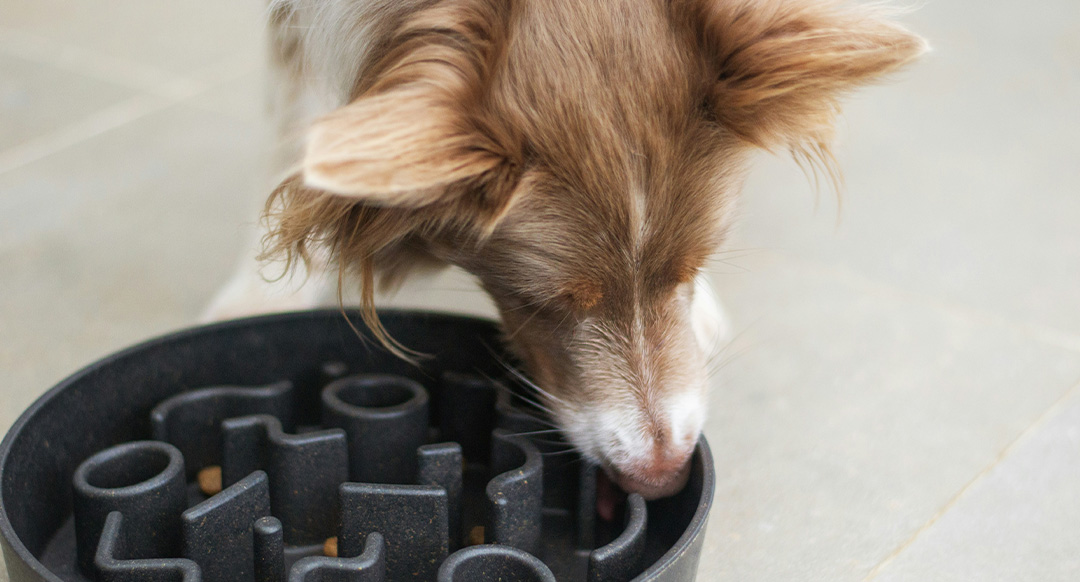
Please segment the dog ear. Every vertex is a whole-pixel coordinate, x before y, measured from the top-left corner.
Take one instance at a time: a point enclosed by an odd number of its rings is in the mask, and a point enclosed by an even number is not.
[[[362,97],[317,121],[310,130],[303,165],[305,185],[331,193],[385,206],[419,207],[442,201],[453,190],[447,186],[467,180],[474,181],[508,161],[497,150],[495,144],[470,123],[442,91],[426,82],[415,82],[371,96]]]
[[[879,9],[853,6],[834,0],[689,0],[689,15],[714,80],[708,90],[707,104],[717,121],[740,137],[760,147],[790,146],[797,150],[826,151],[838,107],[838,99],[847,92],[902,67],[927,50],[925,41],[882,17]]]
[[[504,32],[507,9],[502,2],[488,0],[464,0],[441,3],[419,12],[403,23],[388,46],[392,47],[365,75],[370,81],[356,89],[355,100],[315,122],[309,131],[302,169],[305,186],[376,206],[419,208],[438,203],[476,203],[484,215],[499,215],[508,203],[508,181],[517,166],[513,140],[482,104],[482,96]]]
[[[381,283],[392,284],[410,271],[438,262],[432,250],[435,244],[474,244],[487,238],[520,194],[521,143],[495,115],[485,111],[482,98],[506,30],[509,8],[505,0],[444,0],[414,13],[399,26],[354,89],[351,102],[313,123],[300,169],[281,183],[267,203],[268,235],[264,242],[264,258],[285,257],[287,271],[292,262],[318,260],[339,266],[339,285],[346,271],[359,276],[362,316],[377,339],[393,352],[406,358],[409,350],[392,339],[381,326],[373,305],[377,271]]]

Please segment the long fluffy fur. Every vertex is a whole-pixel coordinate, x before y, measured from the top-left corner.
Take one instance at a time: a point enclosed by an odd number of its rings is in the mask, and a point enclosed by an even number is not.
[[[552,46],[520,75],[559,75],[575,47],[563,48],[550,44],[551,30],[567,17],[585,21],[610,35],[641,36],[639,43],[624,43],[628,61],[650,43],[671,41],[665,29],[624,29],[633,19],[617,19],[585,2],[550,2],[549,20],[515,21],[515,15],[547,0],[271,0],[275,52],[282,75],[344,107],[313,125],[304,170],[282,182],[267,207],[274,227],[265,255],[304,259],[314,244],[329,249],[332,260],[360,277],[367,323],[379,330],[371,303],[376,269],[385,263],[388,283],[402,280],[409,268],[401,253],[419,260],[427,254],[416,241],[455,225],[460,235],[474,218],[486,233],[509,207],[514,182],[523,163],[521,132],[542,140],[545,127],[510,127],[480,110],[485,101],[501,100],[506,107],[529,107],[528,103],[504,103],[524,95],[509,95],[492,77],[516,73],[496,71],[510,41]],[[790,148],[797,159],[837,177],[830,149],[832,127],[841,96],[861,83],[906,64],[923,50],[924,42],[869,10],[832,0],[676,0],[668,10],[666,26],[677,27],[687,54],[705,65],[669,64],[687,76],[665,89],[677,91],[694,86],[716,124],[749,144],[764,148]],[[585,119],[580,143],[565,143],[566,155],[627,157],[611,150],[624,139]],[[629,89],[612,87],[608,80],[583,75],[561,81],[564,89],[604,94]],[[411,101],[413,108],[398,117],[379,106],[378,102]],[[619,8],[636,12],[657,11],[658,3],[634,2]],[[403,134],[400,144],[387,145],[385,136],[395,131]],[[405,213],[386,208],[400,206],[435,206]],[[447,202],[448,197],[466,197],[482,206],[479,211],[466,201]],[[451,141],[458,156],[436,149]],[[667,71],[640,71],[662,77]],[[554,127],[568,120],[549,119]]]
[[[871,10],[826,0],[272,0],[272,14],[283,111],[295,111],[309,81],[331,96],[330,110],[311,124],[293,120],[282,127],[310,125],[301,161],[267,203],[271,228],[266,255],[306,261],[317,248],[345,274],[359,275],[365,321],[391,350],[407,355],[380,327],[372,304],[377,275],[390,285],[422,266],[455,264],[475,274],[500,308],[509,341],[537,381],[560,426],[586,456],[604,464],[622,485],[652,497],[673,493],[685,477],[686,461],[703,423],[704,361],[691,321],[695,277],[708,255],[724,241],[749,152],[756,148],[787,149],[831,173],[830,134],[843,95],[908,63],[926,48],[924,42]]]

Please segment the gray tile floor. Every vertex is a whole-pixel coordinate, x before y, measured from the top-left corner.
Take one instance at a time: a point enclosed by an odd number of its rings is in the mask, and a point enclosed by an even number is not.
[[[700,580],[911,580],[1080,580],[1080,33],[1080,3],[1070,0],[1024,3],[931,0],[903,19],[937,49],[912,70],[849,101],[839,153],[848,180],[841,211],[829,193],[816,196],[792,162],[762,155],[744,196],[742,230],[712,270],[739,334],[719,359],[708,432],[720,474],[700,575]],[[260,9],[258,0],[9,0],[0,4],[0,298],[0,433],[42,391],[80,366],[122,346],[190,323],[233,265],[263,181],[268,136],[261,115]],[[460,274],[452,274],[394,297],[393,303],[490,313],[490,307]]]

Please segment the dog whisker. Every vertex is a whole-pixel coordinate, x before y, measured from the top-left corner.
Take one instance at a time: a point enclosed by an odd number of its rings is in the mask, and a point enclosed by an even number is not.
[[[530,379],[519,369],[511,364],[504,358],[498,355],[490,346],[486,346],[489,351],[496,360],[504,369],[515,377],[523,386],[532,390],[544,398],[551,402],[565,405],[568,404],[566,400],[553,394],[547,390],[544,389]]]
[[[530,416],[533,420],[552,427],[556,426],[550,418],[542,417],[532,413],[533,410],[538,410],[545,413],[549,416],[554,416],[554,410],[533,398],[519,392],[514,391],[500,382],[484,375],[496,388],[512,398],[518,399],[529,405],[529,408],[523,408],[519,407],[515,408],[516,411]]]
[[[560,433],[562,432],[561,429],[555,428],[546,429],[513,433],[508,434],[505,436],[529,436],[545,434]]]
[[[578,454],[577,448],[568,448],[568,449],[556,451],[541,451],[541,455],[545,457],[552,457],[565,455],[570,454]]]

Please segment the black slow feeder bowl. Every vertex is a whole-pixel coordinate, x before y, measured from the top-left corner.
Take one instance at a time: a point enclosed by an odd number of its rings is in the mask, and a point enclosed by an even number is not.
[[[714,486],[712,459],[704,439],[696,449],[689,485],[677,496],[647,503],[631,494],[614,521],[602,521],[595,512],[597,468],[585,463],[532,412],[496,354],[499,334],[493,323],[470,318],[414,312],[386,312],[382,317],[388,332],[412,348],[435,356],[416,368],[359,339],[339,311],[315,311],[238,320],[185,331],[144,343],[99,361],[54,387],[21,416],[0,445],[0,536],[11,582],[51,581],[154,582],[380,582],[591,581],[693,581]]]

